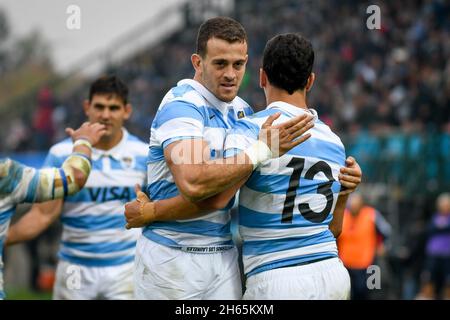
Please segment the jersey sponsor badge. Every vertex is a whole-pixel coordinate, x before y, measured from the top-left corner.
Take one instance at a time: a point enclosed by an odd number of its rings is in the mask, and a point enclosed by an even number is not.
[[[134,158],[130,156],[123,156],[121,160],[121,164],[124,169],[130,169],[134,167]]]

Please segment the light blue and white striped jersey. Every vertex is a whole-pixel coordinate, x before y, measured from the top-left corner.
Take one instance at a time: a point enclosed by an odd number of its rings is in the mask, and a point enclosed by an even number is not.
[[[243,261],[246,275],[250,276],[263,271],[329,257],[337,257],[337,250],[335,238],[328,228],[341,186],[338,180],[339,170],[345,163],[345,149],[340,139],[331,131],[329,127],[319,120],[315,111],[310,109],[314,116],[315,126],[309,130],[313,136],[281,157],[264,162],[252,174],[240,191],[239,204],[239,230],[243,240]],[[274,124],[285,122],[308,111],[283,102],[273,102],[266,109],[238,122],[235,127],[227,136],[225,145],[227,158],[245,149],[257,140],[260,128],[269,116],[277,112],[283,113]]]
[[[31,202],[34,200],[36,193],[36,187],[38,183],[39,177],[37,170],[26,166],[21,165],[16,162],[10,168],[7,175],[0,174],[0,299],[4,299],[3,282],[3,258],[2,260],[4,243],[12,214],[15,212],[16,204],[24,202]],[[0,163],[6,163],[6,159],[0,159]]]
[[[66,197],[61,216],[63,230],[59,253],[59,257],[72,263],[90,266],[113,266],[133,261],[136,241],[140,233],[139,229],[125,230],[124,204],[136,198],[134,187],[136,183],[144,185],[146,173],[146,158],[148,146],[143,142],[123,129],[123,137],[120,143],[110,150],[102,150],[93,148],[92,157],[92,169],[84,188],[75,195]],[[45,166],[52,167],[60,167],[64,161],[72,152],[72,141],[68,139],[52,146],[45,162]]]
[[[13,200],[11,195],[2,195],[0,198],[0,299],[4,299],[5,295],[3,289],[3,252],[4,242],[9,225],[12,214],[15,212],[15,203]]]
[[[163,99],[151,127],[150,144],[148,158],[148,179],[147,192],[153,200],[167,199],[178,195],[179,193],[170,170],[165,161],[164,150],[170,143],[185,139],[204,139],[208,144],[211,151],[211,159],[222,158],[226,133],[236,122],[240,118],[253,113],[252,109],[239,97],[228,103],[219,100],[207,89],[197,81],[189,79],[184,79],[168,92]],[[207,253],[232,247],[229,208],[232,202],[229,206],[196,219],[168,222],[156,222],[151,224],[144,229],[143,234],[147,238],[160,244],[198,253]]]

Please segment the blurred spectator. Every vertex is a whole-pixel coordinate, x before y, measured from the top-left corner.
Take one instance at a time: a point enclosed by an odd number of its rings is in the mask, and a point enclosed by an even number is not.
[[[338,239],[338,249],[339,255],[349,272],[351,280],[351,299],[358,300],[365,300],[369,298],[369,291],[366,283],[367,279],[367,268],[374,263],[377,256],[384,254],[384,248],[383,241],[391,234],[391,228],[389,224],[376,209],[365,204],[362,194],[354,193],[349,197],[348,204],[348,209],[345,210],[344,216],[342,232]]]
[[[367,1],[347,1],[331,2],[327,0],[308,1],[282,0],[268,2],[263,6],[256,0],[250,0],[237,4],[232,15],[244,24],[249,38],[249,57],[248,68],[240,94],[258,111],[266,104],[258,82],[258,72],[265,43],[274,34],[282,32],[300,32],[311,40],[317,52],[315,72],[321,75],[315,83],[316,89],[307,103],[318,111],[321,118],[341,135],[351,132],[350,128],[360,127],[353,139],[358,140],[364,145],[364,137],[371,142],[381,135],[396,131],[403,133],[410,125],[420,128],[417,133],[422,134],[441,130],[450,125],[450,63],[449,2],[440,0],[423,1],[419,0],[384,1],[378,4],[381,8],[382,22],[381,30],[367,30],[365,22],[367,18],[366,9],[371,3]],[[129,130],[144,139],[148,139],[148,126],[158,107],[163,95],[177,79],[192,76],[190,63],[178,63],[193,53],[197,26],[202,22],[203,12],[221,14],[220,6],[206,1],[191,1],[179,9],[184,11],[187,20],[184,26],[154,46],[145,49],[119,64],[108,66],[108,73],[115,73],[130,84],[130,90],[135,93],[131,99],[135,107],[135,115],[130,121]],[[39,107],[33,120],[37,133],[33,149],[45,149],[52,142],[51,107]],[[72,108],[73,104],[83,100],[84,87],[68,95],[66,91],[61,103],[67,109],[64,121],[59,123],[61,127],[83,117],[78,108]],[[194,8],[201,13],[194,19],[190,13]],[[44,88],[40,94],[46,96],[50,91]],[[370,179],[380,178],[370,175]]]
[[[54,129],[53,126],[53,97],[51,92],[49,88],[45,87],[40,90],[38,94],[37,107],[33,117],[33,127],[34,131],[33,136],[36,140],[36,147],[40,150],[48,148],[53,140]]]
[[[67,124],[67,113],[68,107],[64,105],[57,105],[52,114],[52,125],[54,129],[53,142],[61,141],[67,137],[67,134],[65,133],[65,129],[68,125]]]
[[[17,151],[26,150],[30,137],[30,132],[26,126],[23,120],[19,118],[14,118],[10,123],[8,132],[5,139],[5,146],[7,150],[15,150]]]
[[[425,253],[425,267],[421,276],[422,287],[416,299],[440,299],[438,298],[450,299],[450,193],[443,193],[436,200],[437,212],[432,216],[430,224],[427,229],[427,243]]]

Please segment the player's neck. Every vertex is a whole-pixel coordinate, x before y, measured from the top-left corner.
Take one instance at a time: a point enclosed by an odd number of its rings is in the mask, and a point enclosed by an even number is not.
[[[101,138],[99,142],[95,145],[95,148],[102,150],[109,150],[119,144],[122,139],[123,135],[123,131],[121,129],[119,133],[111,136],[105,136]]]
[[[287,91],[278,89],[278,88],[271,87],[266,89],[266,95],[267,105],[276,101],[281,101],[303,109],[308,109],[306,102],[306,98],[304,92],[297,91],[290,95]]]

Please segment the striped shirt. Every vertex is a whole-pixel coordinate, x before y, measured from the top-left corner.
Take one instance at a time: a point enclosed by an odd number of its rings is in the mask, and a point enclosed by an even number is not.
[[[109,150],[92,149],[92,170],[84,188],[75,195],[66,197],[61,215],[63,230],[59,253],[59,257],[72,263],[90,266],[111,266],[123,264],[133,261],[136,241],[140,233],[139,229],[125,230],[124,204],[136,197],[134,189],[136,183],[144,185],[146,172],[145,171],[146,163],[147,145],[123,129],[123,137],[119,144]],[[44,166],[59,167],[71,153],[73,146],[71,140],[67,139],[53,146],[50,150]]]
[[[289,266],[318,259],[337,256],[336,240],[328,228],[341,186],[338,181],[339,169],[345,162],[345,149],[340,139],[331,131],[329,127],[319,120],[316,111],[309,109],[314,115],[315,126],[310,130],[312,137],[279,158],[273,159],[265,162],[255,170],[240,191],[239,204],[239,230],[243,240],[243,259],[245,272],[247,276],[271,269]],[[261,127],[268,117],[277,112],[283,113],[275,124],[284,122],[308,111],[283,102],[273,102],[266,109],[240,121],[228,135],[225,142],[226,157],[236,155],[256,141]]]
[[[211,159],[223,158],[224,141],[227,131],[236,123],[238,119],[253,113],[252,109],[239,97],[228,103],[219,100],[213,94],[197,81],[189,79],[181,81],[164,96],[151,127],[150,144],[148,158],[148,179],[147,192],[153,200],[167,199],[178,195],[179,193],[170,170],[165,161],[164,150],[170,143],[185,139],[202,139],[207,142],[211,152]],[[230,216],[229,211],[232,201],[229,206],[196,219],[168,222],[156,222],[151,224],[144,229],[143,234],[147,238],[160,244],[196,253],[206,253],[233,247],[230,230]]]
[[[12,214],[15,212],[15,203],[14,199],[12,195],[0,195],[0,300],[5,298],[3,287],[3,258],[2,260],[3,252],[3,248],[6,235]]]
[[[15,211],[16,204],[24,202],[32,202],[36,195],[36,187],[38,183],[39,176],[38,171],[33,168],[27,167],[16,162],[12,162],[7,175],[0,171],[0,299],[4,299],[5,295],[3,289],[3,248],[5,239],[11,218],[11,217]],[[0,163],[3,165],[11,160],[6,159],[0,159]]]

